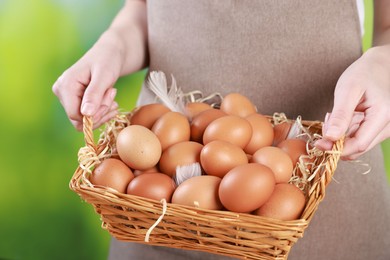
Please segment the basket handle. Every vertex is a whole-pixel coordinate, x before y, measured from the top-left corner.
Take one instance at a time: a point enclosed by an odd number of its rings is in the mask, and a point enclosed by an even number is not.
[[[94,141],[93,128],[93,124],[92,117],[90,116],[84,116],[83,119],[83,126],[84,140],[87,147],[96,152],[97,152],[97,148],[95,143]]]
[[[101,162],[102,159],[109,156],[110,147],[104,142],[101,142],[95,143],[94,139],[93,128],[93,124],[92,117],[88,116],[83,116],[83,130],[85,143],[86,145],[79,150],[78,155],[79,166],[84,170],[89,173],[91,172],[91,168],[97,164]]]

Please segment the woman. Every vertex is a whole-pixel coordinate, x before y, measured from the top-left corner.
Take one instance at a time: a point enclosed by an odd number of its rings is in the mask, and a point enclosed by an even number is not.
[[[362,170],[359,166],[346,162],[340,162],[335,178],[337,182],[330,183],[325,198],[304,235],[292,249],[289,259],[388,259],[390,251],[390,192],[386,180],[382,155],[378,144],[390,136],[390,15],[390,5],[384,0],[375,1],[375,22],[374,47],[362,55],[358,8],[360,1],[352,0],[307,1],[301,0],[264,1],[232,0],[222,1],[198,0],[186,1],[172,0],[156,1],[128,0],[111,25],[90,50],[58,79],[53,88],[73,125],[81,131],[82,115],[93,116],[95,128],[116,115],[118,106],[114,100],[116,92],[113,87],[118,77],[134,72],[148,66],[150,70],[158,70],[174,75],[179,85],[185,92],[197,89],[209,94],[217,91],[223,94],[238,91],[250,97],[261,113],[285,112],[291,119],[299,115],[308,120],[321,120],[325,115],[324,138],[316,144],[322,149],[329,149],[333,142],[347,134],[342,158],[347,161],[358,157],[371,165],[371,172],[367,175],[359,175]],[[209,254],[120,242],[113,239],[109,259],[226,259],[223,257]],[[152,96],[147,89],[142,89],[138,102],[139,106],[149,102]]]

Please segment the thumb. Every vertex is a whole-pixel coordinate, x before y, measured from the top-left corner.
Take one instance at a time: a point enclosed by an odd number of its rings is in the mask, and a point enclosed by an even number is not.
[[[356,88],[351,88],[347,86],[337,86],[335,92],[334,105],[331,113],[328,119],[325,123],[324,128],[324,137],[329,140],[336,141],[343,137],[347,132],[352,120],[355,110],[359,103],[362,97],[361,91]]]
[[[82,100],[81,107],[81,114],[88,116],[94,116],[99,109],[102,103],[105,94],[107,90],[112,87],[117,79],[117,77],[113,76],[108,76],[108,73],[100,71],[94,73],[90,73],[92,78],[90,83],[86,89]]]

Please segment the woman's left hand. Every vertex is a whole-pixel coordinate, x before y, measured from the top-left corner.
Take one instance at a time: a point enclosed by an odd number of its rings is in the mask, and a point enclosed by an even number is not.
[[[334,96],[334,104],[332,112],[326,116],[323,129],[323,139],[316,142],[316,146],[323,150],[330,150],[334,142],[345,136],[344,147],[342,154],[342,159],[347,160],[352,160],[358,157],[386,139],[390,137],[390,45],[383,45],[385,46],[374,47],[368,50],[343,73],[339,79],[336,86]]]

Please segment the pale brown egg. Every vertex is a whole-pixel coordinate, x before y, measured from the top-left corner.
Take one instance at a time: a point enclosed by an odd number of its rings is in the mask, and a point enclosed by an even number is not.
[[[211,142],[204,146],[200,154],[200,160],[203,170],[209,175],[217,176],[222,178],[229,171],[239,165],[246,164],[248,163],[248,158],[243,149],[235,145],[228,142],[219,140],[216,140]]]
[[[209,104],[200,102],[191,102],[186,104],[185,108],[187,116],[192,119],[200,113],[206,110],[212,109],[212,108]]]
[[[252,102],[245,96],[238,93],[230,93],[224,97],[221,103],[220,108],[225,113],[230,115],[234,115],[242,117],[246,117],[254,113],[256,113],[256,108]]]
[[[93,171],[90,177],[91,184],[98,185],[113,188],[119,192],[124,193],[126,192],[126,188],[129,183],[134,177],[134,176],[130,168],[124,163],[120,160],[111,158],[108,158],[101,162]]]
[[[218,190],[221,178],[214,176],[210,176],[204,175],[190,178],[179,185],[174,192],[172,198],[172,203],[177,204],[191,206],[204,209],[219,210],[223,208],[218,196]]]
[[[170,111],[171,110],[162,104],[158,103],[152,103],[154,104],[150,104],[144,105],[136,109],[130,116],[130,124],[133,125],[140,125],[144,126],[149,129],[151,129],[156,120],[160,118],[161,116]]]
[[[274,135],[273,146],[277,146],[278,144],[286,139],[289,133],[292,123],[288,122],[284,122],[274,126],[273,131],[274,129]]]
[[[246,118],[252,127],[252,135],[249,143],[245,146],[244,151],[249,154],[253,154],[259,149],[263,147],[272,145],[274,134],[273,126],[266,117],[258,113],[254,113],[247,117]]]
[[[263,165],[255,163],[250,163],[235,167],[224,176],[220,184],[219,191],[219,197],[224,207],[229,210],[235,212],[251,212],[260,207],[270,198],[275,186],[275,178],[273,172],[267,167]]]
[[[165,174],[161,173],[149,173],[147,174],[143,174],[136,177],[130,182],[127,188],[127,194],[134,195],[159,201],[164,199],[168,202],[170,202],[173,193],[176,187],[174,182],[172,178]]]
[[[156,135],[160,141],[163,150],[176,143],[190,140],[190,124],[187,118],[183,114],[176,112],[167,112],[161,117],[156,121],[152,128],[152,130]]]
[[[292,175],[293,171],[293,165],[292,161],[290,157],[286,152],[281,149],[277,147],[268,146],[262,148],[258,150],[254,153],[251,161],[257,163],[263,164],[271,169],[275,175],[275,182],[280,183],[284,182],[287,183],[290,179]]]
[[[306,201],[303,192],[293,184],[283,183],[279,183],[281,184],[276,184],[275,188],[272,194],[268,200],[258,209],[254,213],[254,214],[267,217],[286,221],[299,219],[305,206]]]
[[[194,141],[201,143],[203,142],[203,135],[206,128],[210,123],[216,119],[226,115],[222,110],[216,109],[213,108],[202,112],[197,115],[192,119],[191,126],[191,140]]]
[[[200,153],[203,147],[203,145],[199,143],[191,141],[187,141],[174,144],[169,147],[163,152],[159,163],[159,167],[162,172],[170,176],[174,176],[177,166],[181,166],[188,165],[193,163],[200,162]]]
[[[298,161],[299,161],[299,157],[303,155],[308,155],[306,148],[306,143],[304,140],[300,139],[287,139],[279,143],[277,147],[281,148],[284,151],[289,155],[293,163],[294,168]]]
[[[142,170],[154,167],[158,162],[161,156],[161,145],[159,140],[155,134],[150,130],[144,126],[136,125],[130,125],[120,131],[117,137],[116,144],[118,153],[121,160],[125,162],[128,166],[134,169]]]
[[[210,123],[207,127],[204,132],[203,139],[203,144],[207,145],[206,144],[212,141],[217,140],[221,140],[229,142],[243,148],[248,144],[251,138],[252,134],[252,128],[250,124],[246,119],[236,116],[232,115],[228,115],[219,118]]]

